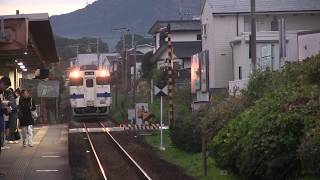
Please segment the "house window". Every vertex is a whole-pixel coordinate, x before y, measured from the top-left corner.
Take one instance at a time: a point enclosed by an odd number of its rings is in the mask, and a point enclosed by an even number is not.
[[[271,20],[271,31],[278,31],[279,29],[278,25],[278,21],[275,17],[272,22]]]
[[[202,38],[201,34],[197,34],[197,40],[202,40]]]
[[[242,68],[243,67],[239,66],[239,80],[242,80]]]

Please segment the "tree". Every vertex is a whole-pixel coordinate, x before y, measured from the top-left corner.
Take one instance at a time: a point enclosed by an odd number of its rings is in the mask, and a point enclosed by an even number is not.
[[[76,46],[79,46],[79,53],[96,53],[97,51],[97,39],[95,38],[89,37],[85,37],[78,39],[71,39],[64,37],[59,36],[55,36],[56,47],[58,54],[62,61],[76,56],[77,53]],[[101,53],[105,53],[109,52],[109,49],[108,44],[100,39],[99,42],[99,52]]]
[[[134,34],[134,41],[136,45],[147,44],[152,44],[152,38],[146,38],[143,36],[138,34]],[[126,49],[132,48],[132,41],[133,35],[131,34],[126,34],[125,37],[125,45]],[[117,43],[116,47],[115,47],[118,52],[123,51],[123,38],[121,38],[121,40]]]
[[[148,52],[150,53],[145,54],[143,58],[141,67],[142,71],[142,77],[146,79],[151,79],[153,74],[154,73],[152,73],[155,67],[155,63],[151,62],[151,59],[153,55],[153,52]]]

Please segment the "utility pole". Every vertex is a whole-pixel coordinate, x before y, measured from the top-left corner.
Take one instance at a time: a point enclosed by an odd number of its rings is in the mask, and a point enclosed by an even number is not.
[[[133,61],[134,67],[134,73],[133,77],[134,75],[133,82],[133,101],[134,107],[135,109],[136,99],[136,56],[137,58],[136,49],[136,43],[134,42],[135,38],[134,40],[135,37],[133,33],[133,38],[132,36],[133,42],[132,40],[133,44],[131,45],[134,45],[134,63]]]
[[[122,77],[123,89],[125,89],[126,92],[127,90],[127,61],[126,63],[127,59],[126,42],[125,38],[126,32],[131,31],[127,28],[123,27],[121,28],[111,29],[114,31],[120,31],[122,34],[123,51],[122,60],[123,58],[122,63]]]
[[[168,48],[168,64],[169,62],[168,69],[168,90],[169,108],[169,125],[175,126],[174,125],[174,112],[173,95],[173,90],[174,86],[173,81],[173,62],[172,64],[173,58],[173,54],[172,41],[171,26],[169,23],[167,26]]]
[[[95,39],[97,40],[97,60],[98,58],[97,62],[98,68],[100,65],[100,58],[99,45],[99,38]]]
[[[256,2],[255,0],[251,0],[251,36],[250,47],[252,66],[252,71],[254,72],[256,71],[257,57],[256,37]]]
[[[279,69],[281,69],[285,63],[286,53],[287,55],[286,50],[286,33],[285,20],[282,16],[278,21],[279,33]]]

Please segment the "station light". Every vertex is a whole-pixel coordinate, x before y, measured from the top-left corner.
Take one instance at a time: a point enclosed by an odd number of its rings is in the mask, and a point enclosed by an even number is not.
[[[70,77],[71,78],[79,78],[80,76],[80,71],[76,70],[72,71],[71,70]]]
[[[24,52],[24,55],[28,55],[28,52]]]
[[[21,62],[17,63],[19,66],[22,66],[23,64],[24,63]]]
[[[20,67],[21,69],[25,69],[27,67],[25,65],[21,65]]]
[[[27,69],[25,68],[22,70],[25,72],[27,72]]]

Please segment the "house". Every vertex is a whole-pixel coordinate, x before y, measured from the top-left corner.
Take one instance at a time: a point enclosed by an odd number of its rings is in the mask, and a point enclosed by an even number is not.
[[[302,60],[315,55],[320,54],[320,30],[317,30],[313,31],[307,31],[299,32],[298,35],[298,48],[299,60]]]
[[[154,51],[154,46],[149,44],[141,44],[136,46],[136,51],[142,54],[147,54],[149,52]],[[130,52],[134,50],[134,48],[132,48],[128,50]]]
[[[70,59],[70,65],[71,67],[75,66],[92,65],[98,65],[103,66],[109,68],[111,68],[110,65],[119,58],[120,58],[120,54],[118,53],[101,53],[99,54],[93,53],[89,54],[78,54],[76,58],[74,58]]]
[[[171,26],[173,53],[173,65],[175,70],[190,71],[191,56],[199,52],[201,52],[202,48],[201,39],[201,25],[200,20],[173,20],[171,21],[158,21],[150,28],[149,33],[154,36],[155,46],[154,54],[151,60],[157,63],[157,68],[159,69],[163,67],[167,66],[168,50],[167,35],[160,30],[170,24]],[[185,77],[190,77],[190,73],[186,73]]]
[[[136,62],[135,67],[136,65],[136,78],[138,79],[141,75],[142,71],[141,73],[142,62],[144,57],[147,53],[150,53],[154,51],[154,46],[153,46],[149,44],[140,44],[142,45],[138,45],[134,48],[129,49],[128,52],[128,59],[129,63],[128,65],[130,68],[130,73],[133,81],[134,67],[134,61]],[[136,61],[135,59],[136,57]]]
[[[229,87],[229,81],[234,84],[240,83],[235,81],[244,80],[243,83],[247,83],[246,79],[250,76],[251,62],[249,56],[249,37],[251,30],[250,5],[250,0],[206,0],[203,4],[201,13],[202,33],[202,49],[209,51],[209,86],[212,92],[213,90]],[[287,62],[299,59],[298,48],[297,39],[299,31],[314,30],[320,29],[320,0],[256,0],[257,22],[257,55],[261,54],[261,49],[273,49],[274,65],[277,70],[277,66],[278,50],[277,46],[279,45],[278,18],[284,18],[286,23],[287,37]]]

